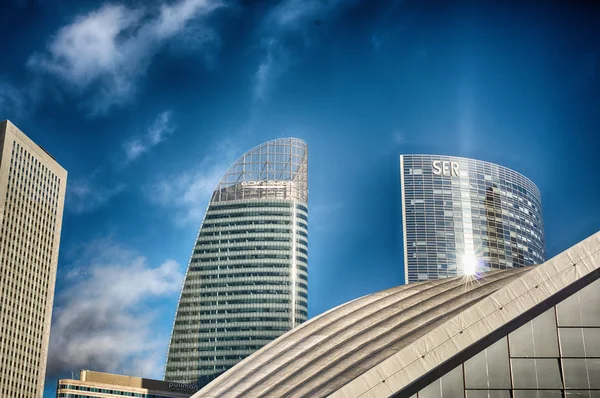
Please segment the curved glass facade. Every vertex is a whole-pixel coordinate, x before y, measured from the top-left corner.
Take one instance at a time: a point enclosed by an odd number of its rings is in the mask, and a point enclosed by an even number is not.
[[[492,269],[502,269],[539,264],[545,261],[546,255],[540,192],[533,182],[513,170],[491,163],[465,158],[436,155],[400,155],[402,199],[405,278],[406,283],[416,282],[482,272]]]
[[[308,233],[307,144],[300,140],[288,138],[270,141],[254,148],[243,155],[224,174],[214,192],[199,232],[190,262],[179,302],[170,342],[165,375],[165,381],[205,384],[263,346],[307,319],[308,303]]]

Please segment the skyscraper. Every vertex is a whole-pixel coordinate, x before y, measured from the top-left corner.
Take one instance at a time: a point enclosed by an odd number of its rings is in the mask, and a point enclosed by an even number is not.
[[[308,209],[307,144],[297,138],[286,138],[266,142],[245,153],[227,170],[214,191],[199,232],[182,289],[169,346],[164,380],[176,382],[205,384],[255,351],[307,319],[308,299]]]
[[[46,365],[63,210],[67,173],[50,154],[31,140],[8,120],[0,123],[0,396],[4,398],[19,397],[42,397]]]
[[[533,182],[515,171],[491,163],[465,158],[435,155],[400,155],[405,275],[405,281],[409,283],[482,272],[492,269],[502,269],[539,264],[545,261],[545,243],[540,192]]]

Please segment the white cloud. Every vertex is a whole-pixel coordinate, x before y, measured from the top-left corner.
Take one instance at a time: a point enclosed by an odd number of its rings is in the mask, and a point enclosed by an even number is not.
[[[166,111],[159,114],[153,123],[149,128],[147,133],[143,139],[136,139],[129,141],[124,144],[124,148],[127,162],[132,161],[136,159],[143,154],[151,150],[155,146],[162,142],[166,137],[175,131],[175,127],[172,122],[172,114],[170,111]]]
[[[193,223],[197,225],[201,222],[212,193],[221,177],[237,157],[241,155],[236,146],[229,141],[224,141],[211,151],[211,155],[204,158],[197,168],[170,175],[163,175],[145,187],[145,192],[150,201],[174,213],[174,220],[176,224],[181,226]]]
[[[148,131],[148,138],[151,145],[156,145],[163,141],[164,137],[168,134],[173,133],[174,129],[171,122],[171,111],[165,111],[158,115],[155,121]]]
[[[190,22],[209,15],[224,4],[216,0],[180,0],[170,4],[162,4],[157,11],[146,5],[134,9],[118,4],[109,4],[87,14],[78,17],[70,24],[60,29],[47,46],[47,51],[30,56],[28,66],[37,71],[44,71],[69,84],[71,88],[80,93],[92,86],[97,89],[90,106],[93,113],[103,113],[113,106],[128,102],[136,90],[138,78],[144,74],[153,56],[167,40],[184,33]]]
[[[254,100],[264,100],[278,78],[282,75],[292,62],[290,54],[285,45],[286,39],[292,36],[303,39],[305,47],[309,42],[310,30],[320,24],[322,20],[329,18],[341,7],[354,3],[354,0],[285,0],[273,8],[266,16],[263,22],[262,48],[263,56],[253,77],[254,83]]]
[[[108,239],[93,242],[84,247],[74,269],[64,278],[65,287],[57,296],[53,317],[48,364],[48,377],[59,376],[74,369],[90,369],[109,372],[121,372],[134,375],[142,371],[145,377],[161,378],[168,340],[168,332],[162,335],[156,333],[155,325],[159,318],[153,307],[156,301],[169,297],[175,298],[180,290],[184,275],[181,267],[175,260],[166,260],[157,267],[150,266],[144,257]]]
[[[113,186],[109,188],[103,188],[93,185],[93,177],[88,180],[78,180],[70,181],[68,185],[66,203],[65,207],[67,211],[80,214],[92,211],[100,207],[125,190],[126,185],[122,183]]]

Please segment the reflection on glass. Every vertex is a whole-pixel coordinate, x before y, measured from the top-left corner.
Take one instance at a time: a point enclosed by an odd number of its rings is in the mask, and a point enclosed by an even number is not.
[[[558,388],[562,388],[562,384],[557,359],[511,359],[513,382],[514,388],[544,388],[549,389]]]
[[[561,351],[561,355],[564,357],[585,357],[585,350],[583,330],[582,328],[559,328],[559,332]]]
[[[418,394],[419,398],[464,398],[464,388],[462,366],[459,366],[451,371],[422,390]]]
[[[589,389],[590,385],[586,363],[586,359],[563,359],[562,363],[565,380],[565,387],[571,389]]]
[[[466,395],[467,398],[511,398],[510,391],[508,390],[467,390]]]
[[[582,391],[568,390],[565,392],[565,396],[569,398],[595,398],[591,393],[591,391]]]
[[[514,398],[562,398],[562,390],[514,390]]]
[[[571,296],[557,305],[558,317],[559,326],[577,326],[600,327],[600,279],[587,286],[577,293]]]
[[[582,324],[584,326],[592,327],[590,326],[600,327],[600,279],[583,288],[579,293],[581,306]]]
[[[556,330],[556,321],[553,307],[521,327],[509,335],[511,357],[559,357]]]
[[[580,310],[579,297],[578,293],[576,293],[561,302],[556,306],[557,310],[558,326],[582,326],[581,314]]]
[[[511,388],[510,379],[507,340],[503,338],[472,358],[465,362],[465,372],[466,388]]]

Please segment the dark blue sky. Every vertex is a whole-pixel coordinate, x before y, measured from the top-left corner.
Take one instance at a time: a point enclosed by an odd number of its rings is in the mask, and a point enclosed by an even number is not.
[[[437,153],[477,158],[507,166],[531,178],[541,189],[548,254],[552,256],[600,229],[600,157],[600,7],[590,2],[460,2],[324,0],[246,1],[213,0],[93,1],[23,0],[4,4],[0,16],[0,119],[8,119],[52,153],[70,173],[58,274],[47,395],[52,396],[56,377],[66,377],[82,368],[135,373],[160,378],[181,281],[210,193],[220,175],[240,154],[260,143],[277,137],[296,136],[309,142],[310,228],[310,317],[353,298],[399,284],[403,281],[399,163],[400,153]]]

